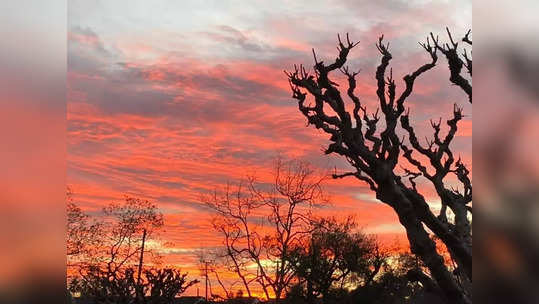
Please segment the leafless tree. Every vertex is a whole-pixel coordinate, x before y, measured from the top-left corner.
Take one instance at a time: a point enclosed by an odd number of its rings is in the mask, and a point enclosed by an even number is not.
[[[314,74],[301,65],[286,73],[290,83],[293,98],[297,100],[300,112],[305,116],[310,124],[330,135],[330,143],[325,153],[343,155],[354,170],[332,176],[336,178],[351,176],[367,184],[379,200],[390,206],[397,214],[400,222],[405,228],[412,252],[420,257],[429,270],[433,282],[450,303],[471,303],[471,290],[458,283],[454,273],[445,263],[429,234],[434,233],[447,248],[457,265],[456,272],[467,281],[472,281],[472,243],[470,219],[471,214],[472,186],[469,171],[460,159],[456,160],[450,147],[456,133],[458,123],[463,117],[462,109],[455,104],[452,118],[447,120],[448,130],[444,138],[441,134],[441,121],[431,121],[434,135],[432,140],[428,140],[426,146],[420,143],[409,119],[409,110],[404,109],[418,77],[435,67],[440,51],[447,59],[450,72],[450,82],[460,88],[472,103],[472,65],[471,52],[465,51],[459,55],[459,42],[455,42],[448,29],[449,42],[444,44],[431,33],[425,43],[420,43],[431,60],[403,77],[404,89],[398,95],[392,71],[386,72],[393,55],[381,36],[376,45],[382,59],[375,72],[377,87],[376,94],[379,101],[379,109],[373,114],[369,114],[356,91],[356,77],[359,72],[353,72],[345,65],[349,51],[359,44],[350,40],[347,33],[345,42],[338,36],[338,57],[328,65],[317,59],[314,49]],[[421,176],[433,185],[442,203],[442,211],[436,215],[416,185],[416,180]],[[330,73],[340,70],[348,80],[347,95],[353,107],[351,112],[347,110],[347,103],[338,88],[338,84],[331,80]],[[461,185],[461,190],[449,187],[447,181],[451,174]],[[471,48],[472,44],[469,31],[461,42]],[[417,153],[428,159],[429,167],[416,157]],[[376,131],[380,118],[384,119],[383,130]],[[455,218],[448,218],[446,213],[449,207]],[[399,173],[399,166],[408,161],[408,166],[404,165],[403,173]],[[407,135],[408,142],[400,138],[400,132]],[[314,100],[314,105],[307,102],[307,95]],[[396,129],[399,121],[403,131]],[[464,67],[469,75],[463,74]],[[407,177],[409,185],[402,178]],[[379,116],[380,109],[383,117]]]
[[[236,268],[227,261],[227,250],[222,248],[213,249],[209,250],[206,248],[198,250],[197,254],[199,265],[199,272],[201,277],[207,277],[209,293],[211,299],[229,299],[233,298],[233,288],[239,283],[238,279],[231,282],[222,279],[223,275],[226,275],[231,272],[236,272]],[[222,291],[221,294],[213,291],[212,280],[216,281]]]
[[[274,298],[278,301],[283,297],[286,290],[295,276],[294,268],[287,262],[286,258],[294,247],[308,232],[310,225],[310,210],[315,205],[326,203],[321,186],[326,176],[317,174],[306,162],[292,161],[287,162],[280,159],[276,162],[273,182],[266,188],[253,177],[248,178],[246,185],[240,183],[236,188],[229,186],[221,193],[216,192],[205,200],[206,204],[218,214],[213,223],[214,228],[223,236],[223,243],[226,257],[232,270],[237,274],[249,297],[253,296],[254,283],[262,289],[267,299]]]

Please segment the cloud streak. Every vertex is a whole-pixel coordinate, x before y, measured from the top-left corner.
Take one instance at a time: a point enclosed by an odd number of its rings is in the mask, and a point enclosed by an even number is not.
[[[395,57],[393,65],[396,76],[401,77],[428,59],[417,43],[431,31],[443,31],[445,24],[463,32],[470,21],[468,0],[456,4],[443,1],[396,1],[386,2],[332,0],[316,1],[306,8],[293,1],[237,3],[233,12],[218,2],[204,6],[198,1],[191,2],[159,1],[151,10],[136,0],[128,7],[117,1],[70,1],[68,44],[68,180],[83,208],[93,213],[106,203],[128,194],[156,201],[165,214],[166,240],[174,243],[163,249],[168,262],[192,270],[196,269],[195,251],[202,246],[214,247],[221,243],[209,226],[212,215],[200,202],[200,195],[255,173],[267,178],[276,155],[306,159],[323,171],[334,167],[343,171],[347,166],[344,160],[323,155],[322,150],[327,143],[326,135],[309,128],[292,100],[283,70],[297,63],[311,64],[312,60],[311,47],[316,48],[318,57],[328,61],[335,57],[336,33],[349,31],[351,36],[363,41],[350,57],[351,68],[361,68],[358,89],[366,105],[373,110],[376,105],[374,70],[379,59],[374,43],[379,34],[385,33],[391,42]],[[445,66],[442,62],[429,76],[419,79],[409,103],[412,118],[422,136],[431,134],[429,119],[443,115],[448,119],[454,102],[464,105],[467,117],[461,125],[455,144],[466,162],[471,164],[471,110],[461,93],[450,86]],[[386,241],[404,237],[396,217],[388,207],[376,202],[366,186],[352,179],[329,181],[327,187],[334,203],[330,208],[321,209],[320,214],[341,216],[353,213],[366,231],[383,234]]]

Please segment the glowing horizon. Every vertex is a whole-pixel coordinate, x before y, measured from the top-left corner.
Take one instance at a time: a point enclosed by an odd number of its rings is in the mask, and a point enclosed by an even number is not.
[[[321,171],[348,168],[344,158],[323,155],[322,149],[328,142],[326,135],[307,126],[291,94],[284,71],[299,63],[309,66],[313,63],[311,48],[315,48],[319,57],[328,61],[335,58],[337,33],[349,33],[352,38],[361,42],[348,58],[351,69],[362,69],[358,81],[358,91],[369,110],[376,107],[374,71],[380,57],[374,45],[378,36],[384,34],[394,55],[392,66],[398,89],[402,87],[401,77],[429,59],[417,42],[425,40],[429,32],[439,33],[442,38],[446,25],[460,35],[471,26],[471,1],[391,1],[385,2],[336,0],[311,2],[306,6],[293,1],[222,2],[218,1],[160,1],[149,7],[144,1],[102,1],[92,2],[76,0],[70,1],[68,14],[67,181],[75,194],[74,199],[86,212],[94,213],[110,201],[121,201],[124,194],[156,202],[165,216],[164,241],[173,245],[163,247],[166,263],[188,270],[197,278],[196,250],[220,246],[220,237],[211,230],[211,213],[200,200],[200,194],[238,181],[248,174],[257,174],[263,180],[268,178],[274,158],[279,155],[308,161]],[[449,119],[455,102],[464,107],[465,117],[459,127],[454,147],[471,170],[471,151],[472,109],[461,92],[450,85],[446,65],[443,59],[435,69],[417,81],[410,99],[411,121],[421,135],[432,135],[429,118]],[[365,232],[377,234],[386,244],[405,237],[393,210],[377,201],[368,186],[352,178],[328,181],[326,187],[334,206],[323,210],[323,214],[341,216],[354,215]],[[430,190],[430,201],[436,205],[434,192]],[[196,288],[191,288],[187,294],[196,294]],[[342,76],[335,74],[336,79],[342,81]]]

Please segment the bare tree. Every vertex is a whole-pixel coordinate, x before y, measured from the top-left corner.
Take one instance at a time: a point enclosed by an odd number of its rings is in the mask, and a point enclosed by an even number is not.
[[[450,42],[443,45],[432,33],[422,46],[431,60],[403,77],[404,89],[398,95],[392,71],[386,72],[392,57],[388,44],[384,44],[382,35],[376,45],[381,55],[381,61],[376,70],[375,77],[377,85],[376,95],[379,101],[379,109],[370,116],[356,91],[356,77],[359,72],[353,72],[345,65],[349,51],[359,43],[350,41],[347,33],[345,42],[338,36],[338,57],[329,65],[317,59],[314,51],[314,74],[310,73],[301,65],[286,73],[293,93],[292,97],[297,100],[300,111],[312,125],[330,135],[331,142],[324,153],[344,156],[354,171],[339,174],[335,173],[334,178],[352,176],[367,184],[379,200],[390,206],[397,214],[400,222],[405,228],[412,252],[420,257],[429,270],[434,283],[450,303],[471,303],[471,290],[458,283],[452,270],[444,262],[429,234],[433,233],[442,241],[456,262],[458,272],[468,281],[472,281],[472,258],[471,227],[468,213],[471,213],[472,185],[468,169],[460,159],[456,160],[450,146],[457,130],[458,122],[463,118],[462,109],[455,104],[452,118],[446,121],[449,128],[445,137],[441,136],[441,121],[430,121],[434,132],[434,138],[428,141],[426,146],[420,143],[409,119],[409,110],[405,112],[405,104],[412,93],[415,81],[421,75],[434,68],[438,60],[438,51],[445,55],[449,66],[451,82],[461,88],[472,103],[472,90],[471,83],[472,65],[471,54],[466,51],[459,56],[459,45],[447,30]],[[442,211],[436,216],[416,186],[416,180],[421,176],[433,185],[442,203]],[[351,112],[347,110],[345,99],[341,94],[336,83],[330,79],[330,73],[339,70],[348,78],[347,94],[353,107]],[[453,175],[462,186],[462,190],[450,188],[447,183],[448,175]],[[402,165],[404,158],[414,169],[403,169],[404,173],[399,173],[398,165]],[[377,131],[380,109],[385,123],[383,131]],[[397,129],[398,121],[408,138],[409,147]],[[429,161],[429,168],[413,154],[414,150]],[[471,48],[472,43],[468,32],[462,41]],[[455,214],[454,219],[449,219],[446,214],[448,208]],[[307,96],[311,96],[315,105],[307,103]],[[469,76],[463,75],[463,66],[468,72]],[[409,185],[402,178],[407,176]]]
[[[298,161],[286,162],[280,159],[276,163],[273,183],[268,187],[259,184],[253,176],[249,178],[246,186],[240,183],[237,188],[233,189],[229,186],[221,193],[216,192],[211,196],[205,199],[206,204],[218,214],[213,223],[214,228],[223,235],[223,243],[226,257],[232,270],[237,274],[249,297],[253,296],[253,284],[259,286],[263,291],[267,299],[274,297],[278,302],[295,276],[295,271],[286,258],[295,246],[308,232],[310,225],[310,209],[313,205],[317,205],[325,202],[321,186],[326,175],[319,175],[306,163]]]
[[[227,261],[227,257],[228,255],[226,250],[221,248],[217,249],[208,250],[205,248],[198,251],[197,254],[199,265],[199,272],[201,277],[205,277],[207,279],[208,283],[209,292],[211,299],[229,299],[233,298],[233,287],[240,282],[236,280],[229,282],[222,279],[222,276],[230,272],[236,272],[236,268]],[[212,279],[216,280],[223,293],[222,294],[214,293],[212,285]]]

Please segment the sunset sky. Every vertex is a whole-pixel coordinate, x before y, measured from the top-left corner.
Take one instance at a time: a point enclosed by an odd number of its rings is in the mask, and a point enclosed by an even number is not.
[[[68,6],[68,162],[67,181],[75,194],[75,201],[90,213],[99,211],[102,206],[112,201],[120,201],[125,194],[155,201],[166,216],[164,240],[172,243],[166,250],[166,262],[188,269],[196,269],[195,253],[199,248],[219,246],[221,240],[211,229],[211,214],[200,201],[200,195],[251,174],[267,176],[277,155],[307,160],[321,170],[336,168],[341,171],[347,168],[345,159],[322,154],[329,137],[307,124],[291,95],[284,70],[300,63],[312,66],[311,47],[327,62],[336,56],[337,33],[349,33],[352,39],[361,41],[349,57],[350,68],[362,70],[358,79],[359,93],[370,110],[376,109],[374,72],[380,57],[374,45],[379,35],[384,34],[393,54],[392,66],[398,89],[403,87],[401,77],[430,59],[417,42],[424,41],[429,32],[440,33],[440,40],[446,40],[445,25],[460,38],[471,25],[471,1],[398,1],[358,1],[346,0],[312,1],[93,1],[71,0]],[[440,58],[437,68],[417,79],[414,93],[408,100],[411,120],[422,136],[431,134],[429,118],[450,119],[454,102],[464,107],[465,118],[461,123],[453,149],[471,169],[472,109],[463,93],[448,82],[449,72],[444,58]],[[326,184],[334,206],[322,212],[340,216],[355,215],[362,229],[390,240],[403,232],[391,209],[378,202],[367,186],[354,179],[341,179]]]

